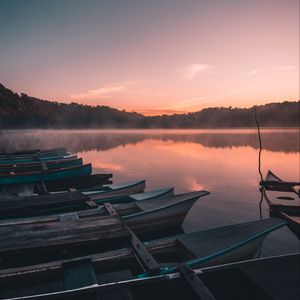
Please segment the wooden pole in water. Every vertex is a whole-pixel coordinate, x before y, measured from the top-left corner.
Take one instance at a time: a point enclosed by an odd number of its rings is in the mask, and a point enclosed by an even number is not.
[[[259,142],[259,147],[258,164],[258,169],[261,179],[262,182],[263,180],[263,176],[261,170],[261,160],[262,144],[261,139],[260,128],[257,116],[257,106],[255,106],[255,120],[257,127]]]
[[[260,175],[261,181],[262,183],[263,179],[263,176],[261,170],[261,159],[262,145],[260,132],[260,128],[257,116],[257,107],[256,105],[254,109],[255,115],[255,120],[257,127],[259,142],[259,147],[258,164],[258,171]],[[263,193],[263,191],[261,187],[260,188],[261,198],[259,204],[260,219],[262,220],[262,203],[264,198]],[[261,250],[261,246],[258,253],[258,254],[260,257]]]

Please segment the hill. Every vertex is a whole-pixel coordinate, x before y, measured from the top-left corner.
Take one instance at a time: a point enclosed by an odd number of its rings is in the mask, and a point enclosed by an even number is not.
[[[105,106],[96,106],[96,107],[74,103],[68,104],[43,100],[32,97],[22,93],[21,95],[17,94],[0,84],[0,120],[3,128],[109,128],[210,128],[245,127],[251,127],[255,126],[254,119],[254,107],[248,108],[230,108],[221,107],[207,108],[195,113],[155,116],[147,117],[137,113],[122,111]],[[281,103],[272,103],[258,106],[259,118],[261,126],[266,127],[299,127],[300,101],[290,102],[286,101]]]

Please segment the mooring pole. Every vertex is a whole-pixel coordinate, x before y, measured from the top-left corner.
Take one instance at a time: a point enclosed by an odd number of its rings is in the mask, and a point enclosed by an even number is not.
[[[262,182],[263,180],[263,176],[261,170],[261,160],[262,144],[261,139],[260,128],[257,116],[257,106],[255,106],[255,120],[257,127],[259,142],[259,147],[258,164],[258,171],[260,175],[261,179]]]

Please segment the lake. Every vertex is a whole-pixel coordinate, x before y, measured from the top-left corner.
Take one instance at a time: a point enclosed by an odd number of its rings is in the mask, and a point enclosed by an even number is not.
[[[269,213],[265,201],[259,206],[260,201],[258,163],[258,139],[256,129],[236,129],[234,130],[59,130],[40,130],[6,131],[0,134],[0,147],[6,149],[47,148],[65,146],[72,152],[83,158],[85,163],[92,162],[94,169],[94,173],[113,173],[113,183],[138,179],[146,179],[146,190],[166,187],[174,187],[177,193],[203,189],[208,190],[211,194],[198,200],[187,216],[183,225],[184,231],[188,232],[255,220],[268,217]],[[284,180],[299,181],[299,131],[295,129],[263,129],[262,134],[262,171],[265,176],[268,168]],[[266,239],[260,253],[260,257],[298,252],[300,247],[299,240],[285,227],[269,235]]]

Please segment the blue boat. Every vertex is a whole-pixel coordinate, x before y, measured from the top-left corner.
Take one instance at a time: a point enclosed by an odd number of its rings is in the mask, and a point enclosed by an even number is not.
[[[57,169],[61,168],[65,168],[74,166],[78,166],[82,165],[82,159],[80,158],[68,158],[66,159],[58,160],[42,162],[27,163],[15,164],[0,164],[0,173],[21,172],[27,172],[49,170]]]
[[[16,173],[12,172],[9,174],[0,174],[0,185],[21,184],[36,182],[44,181],[57,180],[73,177],[84,176],[89,176],[92,172],[92,167],[90,163],[85,165],[66,168],[56,169],[44,171],[39,171],[20,173]]]
[[[72,299],[89,299],[96,295],[98,290],[100,295],[99,299],[131,299],[135,300],[152,299],[216,299],[207,297],[194,297],[192,286],[185,282],[177,282],[182,275],[182,265],[192,268],[208,268],[222,268],[222,264],[228,264],[254,257],[255,253],[261,246],[265,237],[273,231],[285,225],[284,221],[276,219],[268,219],[196,232],[150,241],[144,244],[159,266],[157,274],[144,273],[144,266],[140,264],[139,258],[133,247],[126,247],[111,251],[85,254],[89,247],[85,247],[82,255],[75,258],[60,258],[41,263],[4,269],[0,270],[0,284],[3,288],[2,299]],[[224,277],[218,279],[214,273],[205,279],[211,279],[211,283],[218,284],[220,290],[225,280],[232,285],[223,294],[217,290],[220,299],[297,299],[299,290],[299,253],[297,259],[291,260],[292,264],[284,265],[276,268],[273,262],[267,263],[257,270],[251,265],[246,273],[236,271],[232,274],[225,270],[221,273]],[[265,284],[261,287],[273,290],[278,284],[277,293],[282,289],[281,281],[274,280],[278,274],[290,286],[294,286],[292,294],[289,290],[282,294],[288,297],[266,297],[262,291],[259,295],[264,297],[255,297],[258,293],[255,283],[264,280]],[[236,293],[237,289],[246,290],[254,297],[241,297]],[[145,282],[155,282],[159,276],[162,282],[153,285],[145,291]],[[168,291],[172,291],[171,296],[160,297],[166,290],[165,286],[161,288],[163,283],[168,286]],[[197,280],[191,276],[193,272],[191,269],[189,276],[195,287]],[[245,286],[245,281],[252,273],[251,282]],[[130,283],[136,284],[136,289],[127,288]],[[230,291],[231,298],[225,298]],[[120,297],[133,294],[133,297]],[[180,293],[184,287],[185,294]],[[200,269],[198,275],[204,273]],[[237,286],[237,278],[241,279]],[[231,281],[234,274],[235,282]],[[267,275],[263,272],[268,269]],[[179,297],[173,297],[176,293]],[[254,294],[250,293],[253,288]],[[151,297],[147,297],[152,292]],[[28,282],[32,283],[29,287]]]
[[[1,158],[0,161],[0,165],[5,164],[5,165],[10,164],[30,163],[34,163],[42,161],[47,162],[61,160],[65,159],[76,158],[76,156],[72,155],[54,155],[52,156],[33,156],[19,157],[15,157],[17,158],[11,157]]]
[[[40,156],[44,156],[63,155],[67,155],[68,153],[66,148],[62,147],[60,148],[40,149],[20,150],[10,150],[0,149],[0,158],[5,157],[20,157],[37,155]]]
[[[152,200],[156,201],[160,199],[174,196],[173,192],[173,188],[167,188],[155,190],[147,192],[142,192],[144,188],[142,180],[139,189],[135,188],[136,194],[130,194],[129,189],[127,194],[112,196],[108,193],[106,198],[104,198],[105,194],[99,196],[99,200],[95,198],[92,200],[87,196],[77,191],[73,192],[67,192],[41,195],[41,196],[22,197],[7,198],[0,201],[0,219],[2,220],[7,219],[40,216],[45,215],[67,213],[73,211],[77,211],[97,208],[98,206],[108,202],[112,204],[128,203],[133,202],[139,202]]]

